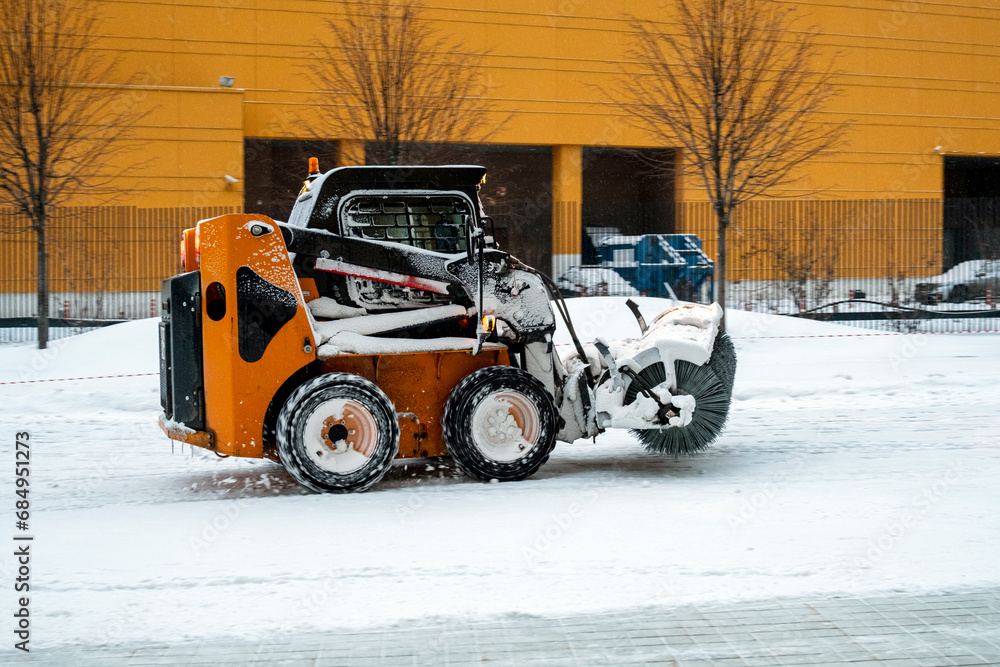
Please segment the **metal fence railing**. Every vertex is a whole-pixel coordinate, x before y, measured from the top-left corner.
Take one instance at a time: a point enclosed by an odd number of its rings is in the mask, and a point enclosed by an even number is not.
[[[1000,294],[1000,200],[969,200],[939,199],[881,200],[752,201],[735,212],[728,234],[727,304],[730,308],[815,318],[895,331],[997,330]],[[66,319],[130,319],[157,316],[160,280],[178,271],[180,233],[200,219],[237,211],[231,208],[168,208],[96,207],[58,209],[50,224],[50,317]],[[8,326],[11,319],[37,316],[34,236],[12,213],[0,211],[0,341],[32,341],[34,333],[21,326]],[[551,247],[551,206],[505,206],[493,211],[499,241],[526,260],[537,254],[534,263],[545,271]],[[699,236],[708,257],[717,258],[716,222],[707,202],[687,202],[676,205],[675,231]],[[590,293],[614,293],[619,282],[612,276],[598,272],[602,281]],[[79,331],[80,327],[53,327],[53,338]],[[700,297],[711,298],[712,282],[705,281]],[[681,290],[679,298],[698,298]]]
[[[231,207],[170,208],[103,207],[63,207],[55,210],[47,228],[50,302],[49,307],[51,317],[110,319],[149,317],[154,308],[150,303],[157,298],[161,280],[179,270],[179,242],[182,230],[193,226],[198,220],[238,211]],[[27,229],[26,223],[8,210],[0,213],[0,302],[0,319],[36,316],[37,247],[34,233]]]
[[[0,326],[0,344],[25,344],[38,343],[37,328],[33,326]],[[96,330],[99,327],[50,327],[49,332],[49,341],[57,340]]]
[[[910,200],[758,200],[743,205],[734,215],[727,234],[727,305],[731,308],[820,319],[869,328],[897,331],[994,331],[999,329],[1000,263],[1000,203],[996,199],[950,200],[916,199]],[[687,202],[677,205],[676,231],[698,235],[709,258],[718,257],[717,222],[708,202]],[[613,293],[614,281],[597,271],[589,273],[598,283],[588,293]],[[622,271],[610,262],[607,268]],[[581,282],[575,274],[571,282]]]

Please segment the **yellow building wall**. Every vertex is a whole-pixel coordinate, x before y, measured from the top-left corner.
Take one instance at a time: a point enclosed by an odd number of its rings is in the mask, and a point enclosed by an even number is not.
[[[135,129],[133,150],[116,158],[120,195],[107,203],[150,209],[218,207],[237,209],[243,206],[243,138],[318,138],[344,140],[357,152],[359,137],[315,136],[316,92],[307,68],[313,44],[325,34],[325,20],[337,20],[345,3],[321,0],[101,0],[100,49],[121,59],[121,81],[130,84],[125,97],[147,113]],[[832,122],[847,120],[854,124],[842,147],[803,168],[800,182],[781,194],[810,199],[856,201],[941,198],[943,185],[943,155],[1000,155],[1000,6],[890,0],[791,1],[803,23],[817,26],[827,55],[837,54],[841,93],[825,115]],[[616,75],[626,63],[629,35],[625,13],[671,23],[671,12],[643,0],[426,0],[427,14],[439,31],[457,36],[470,48],[487,50],[485,77],[495,109],[493,121],[509,118],[493,142],[553,146],[656,146],[652,139],[630,124],[613,103]],[[921,232],[906,264],[932,264],[923,272],[935,272],[940,264],[940,233]],[[714,249],[714,226],[682,210],[678,230],[701,233],[709,250]],[[688,176],[678,182],[677,201],[695,204],[705,199],[702,185]],[[554,248],[572,254],[579,243],[574,225],[557,224]],[[579,181],[566,170],[569,162],[558,168],[564,183]],[[219,86],[221,75],[236,77],[232,89]],[[579,211],[580,203],[560,200],[562,209]],[[105,203],[92,198],[69,202],[80,206]],[[920,229],[940,224],[920,215]],[[741,270],[739,257],[732,257],[733,271]]]
[[[125,104],[139,98],[138,107],[146,114],[133,129],[130,137],[108,166],[111,173],[120,174],[113,185],[117,191],[109,200],[103,195],[71,202],[80,205],[108,204],[151,207],[199,207],[210,206],[243,207],[243,92],[223,89],[168,88],[140,85],[128,89],[124,96]],[[237,183],[227,182],[226,175],[236,179]]]
[[[240,137],[307,138],[315,97],[307,66],[311,45],[325,33],[324,20],[337,19],[342,3],[298,0],[128,0],[101,3],[104,16],[102,47],[123,57],[123,71],[160,90],[148,98],[153,114],[140,129],[157,166],[128,184],[142,201],[188,205],[192,198],[217,198],[207,204],[230,205],[242,196]],[[943,154],[1000,154],[1000,41],[1000,8],[891,0],[856,1],[837,5],[815,0],[794,3],[803,25],[816,25],[828,54],[839,54],[841,94],[825,116],[832,121],[850,120],[854,125],[843,148],[803,169],[802,182],[786,194],[855,199],[941,196]],[[488,50],[486,77],[498,117],[511,116],[496,141],[516,144],[647,146],[651,139],[627,123],[610,101],[629,43],[625,12],[670,23],[670,12],[638,0],[428,0],[427,13],[440,31],[457,35],[470,47]],[[704,198],[700,187],[688,179],[678,193],[683,200]],[[224,172],[241,179],[238,187],[219,188]],[[236,77],[232,91],[219,87],[219,75]]]

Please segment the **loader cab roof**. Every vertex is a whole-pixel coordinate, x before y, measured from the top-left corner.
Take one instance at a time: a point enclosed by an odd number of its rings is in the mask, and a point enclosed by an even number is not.
[[[329,228],[332,216],[336,215],[337,207],[341,199],[355,191],[396,191],[400,190],[459,191],[466,195],[474,202],[478,202],[478,191],[487,171],[485,167],[472,165],[445,165],[441,166],[355,166],[335,168],[315,178],[297,199],[288,221],[290,225],[314,228]]]
[[[324,181],[322,187],[325,192],[342,195],[352,191],[386,189],[393,190],[406,189],[455,190],[475,192],[485,176],[487,171],[485,167],[470,165],[446,165],[442,166],[354,166],[335,168],[322,176]]]

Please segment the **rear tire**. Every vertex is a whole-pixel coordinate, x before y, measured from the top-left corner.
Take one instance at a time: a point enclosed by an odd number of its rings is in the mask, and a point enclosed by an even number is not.
[[[493,366],[471,373],[455,386],[446,402],[442,423],[445,442],[457,465],[467,474],[479,480],[517,481],[533,475],[546,461],[555,445],[557,430],[557,415],[553,400],[542,383],[524,370],[505,366]]]
[[[308,380],[291,393],[279,413],[276,431],[276,442],[282,464],[299,483],[313,491],[339,493],[363,491],[379,481],[391,466],[398,451],[399,425],[392,403],[376,385],[361,377],[345,373],[332,373]]]

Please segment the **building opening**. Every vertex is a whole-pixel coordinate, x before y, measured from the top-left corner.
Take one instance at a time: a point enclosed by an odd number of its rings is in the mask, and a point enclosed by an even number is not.
[[[661,165],[673,163],[674,151],[669,149],[625,149],[605,147],[584,147],[582,181],[583,188],[581,222],[584,229],[582,260],[585,265],[598,262],[593,241],[609,233],[619,232],[624,235],[667,234],[674,232],[674,179],[672,173],[664,171]]]
[[[513,255],[531,267],[550,267],[552,254],[551,209],[552,152],[550,147],[542,146],[488,144],[437,144],[433,153],[435,164],[468,164],[484,166],[488,171],[480,193],[485,213],[493,219],[496,237],[501,249]]]
[[[246,139],[244,146],[244,212],[249,213],[260,213],[279,221],[286,220],[308,174],[308,159],[315,156],[319,159],[321,171],[326,172],[336,166],[337,154],[336,141]]]
[[[979,259],[1000,259],[1000,158],[984,157],[945,156],[944,161],[944,197],[943,262],[945,271],[965,261]]]

